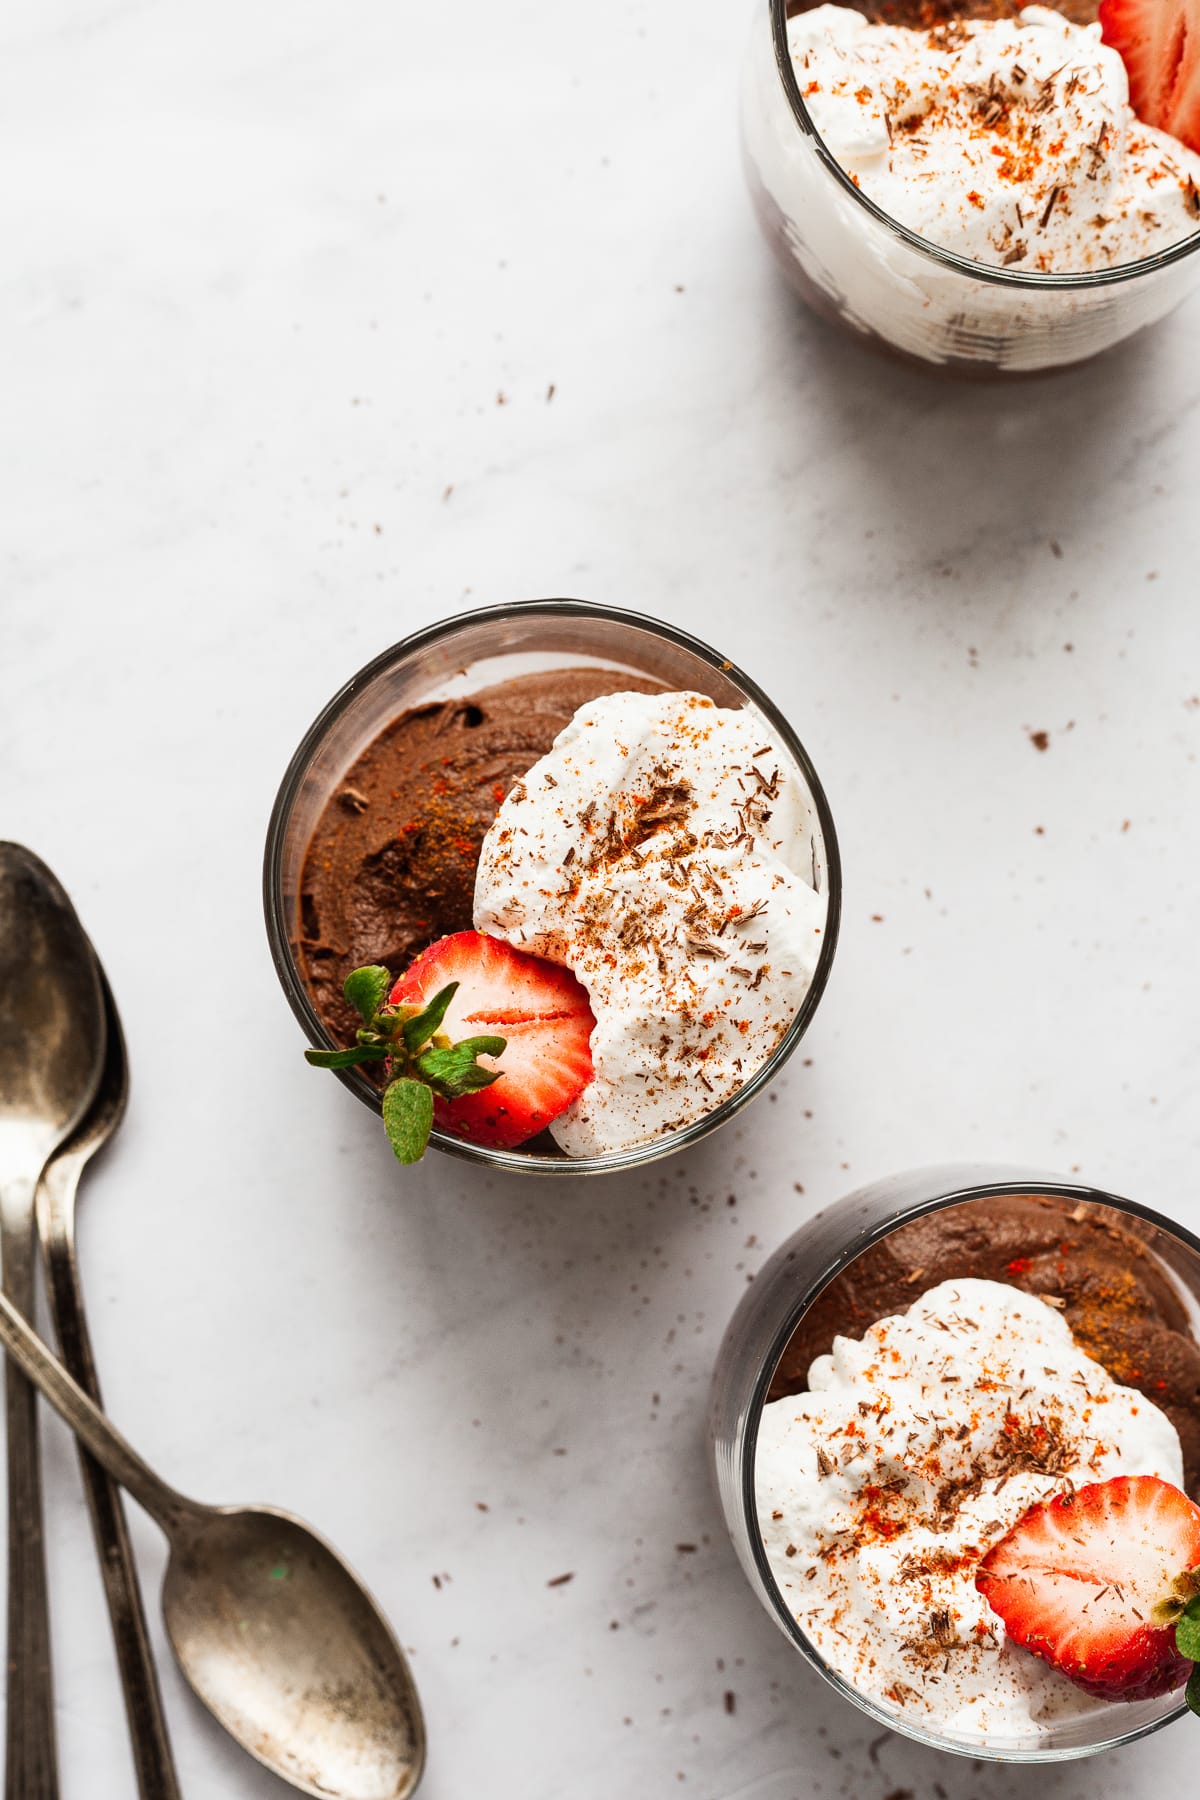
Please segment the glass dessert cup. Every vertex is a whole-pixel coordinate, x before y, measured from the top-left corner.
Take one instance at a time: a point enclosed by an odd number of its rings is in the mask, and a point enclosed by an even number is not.
[[[825,1289],[865,1252],[905,1225],[949,1209],[982,1208],[1006,1196],[1031,1196],[1061,1204],[1065,1221],[1082,1204],[1099,1224],[1114,1225],[1148,1255],[1182,1305],[1194,1336],[1200,1336],[1200,1238],[1137,1203],[1051,1175],[1025,1169],[951,1165],[886,1178],[846,1197],[800,1228],[773,1254],[748,1289],[727,1330],[717,1359],[710,1405],[710,1434],[719,1496],[730,1536],[750,1585],[793,1646],[841,1694],[883,1726],[944,1752],[997,1761],[1041,1763],[1084,1757],[1137,1740],[1186,1713],[1182,1689],[1153,1700],[1108,1703],[1084,1715],[1055,1721],[1019,1739],[943,1734],[854,1687],[832,1667],[801,1628],[771,1572],[760,1526],[755,1464],[761,1420],[771,1384],[792,1336]]]
[[[788,46],[788,14],[807,10],[816,0],[760,0],[744,71],[741,109],[744,162],[760,225],[787,279],[813,309],[874,346],[947,372],[985,377],[1036,373],[1086,361],[1168,315],[1200,281],[1200,230],[1157,255],[1107,270],[1076,274],[1040,274],[976,263],[925,240],[894,219],[860,191],[823,142],[801,92]]]
[[[306,986],[301,959],[301,887],[305,856],[318,818],[359,754],[398,714],[429,701],[468,696],[505,679],[543,670],[594,667],[649,678],[673,690],[702,692],[720,707],[747,710],[763,718],[811,796],[817,822],[815,886],[827,899],[826,921],[816,971],[798,1009],[775,1049],[732,1096],[683,1128],[621,1150],[582,1158],[525,1147],[507,1151],[468,1143],[434,1127],[430,1145],[466,1160],[525,1174],[590,1174],[632,1169],[695,1143],[726,1122],[768,1085],[804,1036],[825,988],[837,942],[841,895],[840,861],[832,817],[814,766],[786,719],[748,676],[723,657],[687,634],[635,613],[564,599],[502,605],[456,616],[395,644],[352,677],[315,719],[288,766],[271,814],[264,861],[264,906],[272,959],[282,987],[310,1045],[321,1050],[336,1048]],[[380,1094],[357,1068],[337,1070],[338,1078],[366,1105],[380,1112]]]

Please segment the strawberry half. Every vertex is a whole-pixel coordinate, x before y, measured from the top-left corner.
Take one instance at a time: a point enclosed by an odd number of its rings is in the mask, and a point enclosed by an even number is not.
[[[1168,1693],[1188,1681],[1192,1664],[1177,1649],[1176,1628],[1200,1588],[1200,1508],[1175,1487],[1156,1477],[1116,1477],[1034,1506],[987,1554],[976,1576],[976,1586],[1003,1621],[1010,1639],[1051,1664],[1087,1692],[1111,1700],[1141,1700]]]
[[[1120,53],[1129,75],[1131,102],[1140,119],[1169,133],[1191,149],[1200,151],[1200,0],[1101,0],[1099,15],[1105,41]]]
[[[499,1071],[497,1080],[481,1090],[450,1100],[434,1096],[434,1120],[445,1131],[470,1142],[496,1148],[513,1148],[541,1132],[576,1099],[593,1077],[590,1040],[595,1024],[586,989],[568,969],[521,951],[499,939],[469,930],[443,938],[424,951],[390,990],[391,1005],[425,1007],[451,983],[457,987],[439,1027],[451,1040],[470,1039],[478,1033],[502,1036],[505,1047],[497,1058],[481,1054],[481,1066]]]

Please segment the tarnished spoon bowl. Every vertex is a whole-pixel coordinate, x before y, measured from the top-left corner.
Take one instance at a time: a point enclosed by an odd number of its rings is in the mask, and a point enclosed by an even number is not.
[[[104,1020],[100,990],[90,947],[67,896],[45,863],[22,845],[0,841],[0,1179],[20,1183],[21,1205],[32,1219],[32,1185],[49,1155],[82,1117],[99,1082],[104,1046]]]
[[[310,1794],[355,1796],[355,1800],[400,1800],[413,1791],[422,1766],[423,1730],[414,1692],[391,1631],[338,1555],[306,1525],[272,1508],[238,1508],[193,1515],[177,1529],[163,1591],[164,1620],[179,1661],[193,1688],[227,1730],[262,1761]]]

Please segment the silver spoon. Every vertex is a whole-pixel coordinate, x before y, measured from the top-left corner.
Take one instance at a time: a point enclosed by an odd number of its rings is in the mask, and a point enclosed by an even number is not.
[[[158,1523],[171,1544],[162,1597],[166,1628],[183,1673],[200,1699],[244,1749],[299,1790],[320,1800],[408,1800],[424,1769],[425,1733],[419,1700],[402,1651],[371,1596],[329,1544],[296,1516],[267,1507],[210,1507],[186,1498],[163,1482],[135,1453],[6,1298],[0,1294],[0,1343],[90,1450]]]
[[[35,1189],[44,1163],[86,1112],[100,1077],[105,1031],[99,984],[90,945],[63,889],[42,861],[21,845],[0,842],[0,1254],[3,1294],[17,1315],[30,1316],[34,1307]],[[15,1366],[6,1369],[8,1508],[8,1611],[5,1793],[9,1800],[56,1800],[58,1791],[36,1396]]]
[[[128,1093],[128,1063],[119,1016],[103,968],[96,958],[105,1014],[106,1048],[100,1084],[86,1115],[46,1163],[37,1192],[37,1216],[51,1309],[63,1364],[93,1401],[101,1403],[76,1256],[74,1218],[77,1189],[84,1169],[114,1133],[125,1112]],[[140,1800],[179,1800],[179,1788],[126,1519],[118,1488],[91,1455],[80,1445],[81,1470],[107,1600],[125,1702]]]

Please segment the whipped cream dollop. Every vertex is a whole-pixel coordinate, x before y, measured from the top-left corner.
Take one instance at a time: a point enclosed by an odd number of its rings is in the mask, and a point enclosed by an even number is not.
[[[1046,1301],[995,1281],[946,1281],[922,1294],[906,1313],[877,1321],[860,1341],[842,1338],[811,1366],[808,1392],[774,1401],[762,1413],[755,1468],[757,1511],[772,1572],[792,1616],[831,1667],[881,1706],[967,1742],[1028,1741],[1065,1719],[1106,1706],[1006,1638],[1005,1627],[973,1585],[978,1562],[1033,1504],[1068,1488],[1121,1475],[1153,1475],[1179,1486],[1184,1476],[1178,1435],[1167,1417],[1142,1394],[1121,1386],[1077,1345],[1065,1321]]]
[[[826,146],[864,192],[895,219],[935,244],[981,263],[1013,267],[1023,272],[1087,272],[1140,260],[1200,231],[1200,158],[1167,134],[1139,121],[1129,105],[1129,81],[1120,53],[1102,42],[1100,25],[1075,25],[1049,6],[1028,6],[1017,20],[979,20],[920,30],[873,23],[849,7],[822,5],[789,21],[788,37],[800,90]]]
[[[827,907],[824,853],[812,797],[794,764],[757,712],[722,709],[698,693],[622,693],[588,702],[505,800],[483,843],[475,879],[475,927],[570,968],[587,988],[596,1023],[591,1042],[594,1079],[550,1129],[569,1156],[595,1155],[643,1142],[699,1119],[735,1092],[777,1047],[812,981],[824,939]]]

